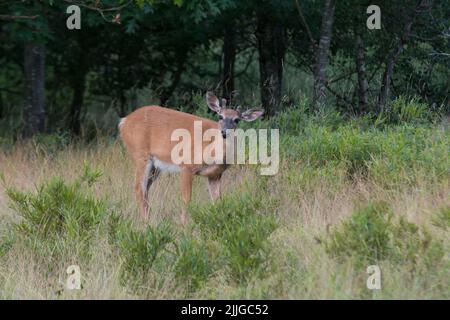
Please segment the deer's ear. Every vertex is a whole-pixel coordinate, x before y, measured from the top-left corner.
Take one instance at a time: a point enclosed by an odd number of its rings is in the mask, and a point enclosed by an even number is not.
[[[213,111],[217,113],[219,113],[221,108],[220,107],[218,98],[211,92],[207,92],[206,96],[206,100],[209,108]]]
[[[252,109],[246,111],[241,114],[240,118],[246,121],[250,122],[255,120],[261,117],[264,113],[264,109]]]

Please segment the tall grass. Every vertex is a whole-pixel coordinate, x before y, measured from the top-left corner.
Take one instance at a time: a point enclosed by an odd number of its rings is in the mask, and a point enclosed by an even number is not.
[[[150,193],[151,218],[146,224],[136,219],[137,211],[132,190],[133,174],[131,163],[120,143],[111,139],[100,140],[88,146],[70,143],[61,138],[41,137],[31,142],[7,144],[0,155],[1,186],[0,191],[0,298],[44,298],[61,299],[84,298],[350,298],[449,298],[450,273],[448,224],[450,191],[449,128],[444,125],[405,120],[403,116],[390,124],[380,125],[369,119],[346,119],[335,111],[312,115],[302,105],[257,126],[279,128],[281,133],[281,161],[279,173],[272,177],[259,177],[257,167],[235,166],[226,171],[223,181],[224,196],[215,204],[210,203],[204,179],[196,179],[189,225],[184,227],[179,224],[180,203],[178,175],[164,175],[154,184]],[[366,267],[371,264],[378,264],[382,271],[382,290],[370,291],[366,286]],[[82,289],[70,291],[65,286],[66,268],[74,263],[81,267]]]

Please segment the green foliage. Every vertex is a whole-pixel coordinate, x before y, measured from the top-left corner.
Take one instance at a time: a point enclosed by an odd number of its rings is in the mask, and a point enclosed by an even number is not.
[[[372,156],[380,153],[380,146],[373,139],[374,135],[369,132],[362,132],[357,128],[343,126],[335,130],[330,129],[326,127],[309,126],[305,128],[305,139],[298,145],[298,137],[288,137],[286,142],[290,151],[288,154],[296,153],[306,157],[309,164],[317,166],[323,166],[330,162],[337,161],[347,163],[350,173],[360,171],[365,171],[367,168],[367,162],[370,161]]]
[[[408,222],[402,216],[396,225],[394,225],[392,231],[392,245],[393,249],[392,260],[398,263],[410,263],[414,268],[420,262],[426,270],[439,269],[441,264],[440,263],[444,257],[445,254],[442,242],[433,238],[427,230],[423,229],[422,230],[415,224]]]
[[[294,135],[303,132],[304,129],[308,122],[310,115],[309,109],[305,104],[301,104],[301,105],[285,110],[278,115],[261,124],[262,128],[266,127],[277,129],[279,129],[281,133]]]
[[[305,125],[298,133],[281,136],[280,147],[281,156],[290,161],[300,162],[304,167],[323,168],[331,166],[345,167],[349,177],[357,174],[372,178],[376,182],[389,188],[396,188],[400,186],[410,186],[421,180],[435,181],[448,178],[448,169],[450,162],[448,151],[450,144],[448,129],[439,130],[424,124],[405,124],[383,128],[366,128],[365,123],[355,122],[336,124],[332,126],[322,125],[320,118],[305,120]]]
[[[8,252],[12,247],[15,241],[15,235],[14,233],[10,231],[0,236],[0,258],[1,258],[8,253]]]
[[[80,179],[82,181],[87,183],[89,187],[96,183],[101,177],[103,174],[103,172],[99,169],[92,169],[88,163],[85,163],[84,166],[83,170],[83,174]]]
[[[84,177],[68,184],[61,177],[56,177],[38,186],[36,192],[25,192],[9,187],[6,192],[11,202],[11,208],[22,218],[15,226],[19,235],[27,240],[33,247],[40,248],[50,255],[50,257],[63,255],[71,250],[84,255],[89,247],[90,241],[107,215],[108,211],[106,202],[96,199],[83,183],[83,179],[88,179],[92,182],[96,179],[89,175],[90,168],[86,170]]]
[[[396,196],[411,195],[400,190],[408,182],[419,206],[426,201],[433,201],[432,192],[441,200],[441,191],[446,192],[448,173],[448,132],[446,128],[415,124],[362,129],[359,122],[345,123],[337,117],[322,126],[320,118],[299,111],[292,115],[306,124],[297,127],[287,117],[278,122],[296,133],[283,138],[281,149],[282,162],[279,175],[270,178],[255,176],[251,168],[244,170],[244,181],[232,192],[226,191],[222,199],[214,204],[195,201],[190,210],[193,221],[187,226],[179,227],[165,221],[155,226],[136,225],[119,211],[110,212],[109,206],[118,206],[113,198],[108,202],[96,199],[94,186],[103,173],[84,164],[78,179],[70,183],[58,177],[41,184],[31,193],[7,187],[15,213],[11,223],[0,221],[0,296],[10,295],[16,279],[28,280],[27,276],[14,275],[15,260],[18,255],[24,256],[22,263],[30,262],[45,279],[38,278],[37,290],[52,296],[54,275],[63,274],[69,260],[81,265],[83,276],[90,280],[81,294],[91,295],[91,280],[103,276],[99,290],[108,294],[130,297],[233,298],[276,298],[281,297],[370,298],[365,286],[365,268],[370,264],[381,264],[383,272],[382,298],[403,297],[446,297],[448,284],[447,231],[449,224],[449,212],[447,204],[432,216],[433,233],[396,215],[390,207],[403,208]],[[345,200],[332,200],[327,197],[340,198],[340,192],[354,192],[357,198],[361,189],[349,189],[348,172],[353,167],[366,172],[367,181],[361,184],[374,198],[398,201],[391,206],[383,202],[371,202],[358,208],[341,225],[333,226],[328,234],[316,234],[326,229],[329,203],[340,205]],[[422,170],[427,174],[425,181],[437,181],[430,190],[423,191],[419,178]],[[386,185],[400,189],[389,194],[379,190]],[[5,185],[5,179],[0,172],[0,179]],[[324,245],[318,245],[316,235]]]
[[[192,106],[194,106],[194,111],[197,116],[217,121],[217,114],[211,111],[207,105],[206,103],[204,94],[198,93],[192,95]],[[181,111],[186,112],[191,111],[187,108],[183,107],[182,106]]]
[[[148,273],[151,269],[155,261],[162,252],[166,250],[169,244],[173,243],[174,239],[174,235],[170,223],[164,222],[155,227],[147,226],[144,231],[132,229],[130,224],[125,224],[119,229],[118,238],[118,245],[120,249],[120,254],[122,261],[122,281],[131,281],[132,284],[141,283],[145,280]]]
[[[220,255],[210,243],[190,237],[185,237],[180,240],[177,249],[177,259],[175,267],[175,273],[177,278],[187,282],[189,291],[194,291],[200,288],[220,265],[216,260]]]
[[[219,91],[224,60],[224,30],[231,28],[235,35],[238,30],[240,36],[234,39],[235,90],[238,95],[231,100],[249,108],[259,104],[260,75],[264,73],[255,57],[264,46],[257,46],[258,41],[248,42],[260,22],[269,27],[276,21],[283,29],[283,62],[282,109],[303,108],[312,97],[314,51],[307,49],[310,38],[304,31],[304,23],[308,24],[313,38],[319,39],[323,6],[320,1],[305,1],[301,5],[305,21],[300,20],[294,1],[178,0],[157,1],[153,0],[80,0],[82,19],[82,29],[76,31],[65,28],[67,1],[43,1],[16,1],[0,3],[1,16],[4,38],[0,50],[1,63],[5,66],[0,73],[0,135],[18,136],[26,112],[22,88],[26,87],[23,75],[23,58],[18,58],[24,44],[36,41],[45,44],[47,55],[45,62],[46,132],[73,130],[71,122],[79,118],[82,128],[88,139],[99,133],[88,119],[95,117],[95,122],[101,123],[103,115],[109,112],[122,117],[139,106],[164,102],[169,106],[195,113],[200,105],[204,110],[204,103],[198,104],[196,95],[201,92],[202,99],[207,88]],[[442,37],[446,29],[448,6],[446,2],[434,3],[429,15],[421,13],[414,20],[417,36],[411,37],[395,64],[391,92],[398,98],[388,104],[381,115],[376,101],[381,85],[380,81],[394,44],[400,38],[407,15],[399,15],[399,11],[412,12],[414,4],[385,3],[382,11],[395,18],[383,21],[383,28],[393,32],[364,34],[364,46],[366,74],[370,85],[369,104],[365,110],[358,110],[357,77],[351,70],[355,70],[355,27],[364,25],[363,16],[362,6],[354,1],[341,1],[336,6],[331,52],[327,72],[327,109],[334,105],[342,114],[325,112],[330,118],[321,116],[323,121],[342,121],[342,116],[368,113],[378,118],[375,125],[427,122],[443,111],[448,112],[449,67],[446,54],[450,37]],[[304,123],[303,114],[286,111],[271,122],[292,135],[302,131]],[[151,90],[153,99],[138,97],[137,90]],[[12,19],[16,16],[29,17],[26,19]],[[82,101],[76,101],[74,91]],[[73,107],[80,103],[81,111]],[[89,49],[90,57],[83,54]],[[122,81],[128,77],[135,81]]]
[[[390,102],[388,110],[386,113],[379,116],[378,122],[393,124],[406,123],[423,123],[432,120],[432,113],[430,113],[427,103],[420,102],[420,98],[414,97],[408,100],[405,96],[401,96]]]
[[[380,147],[380,154],[372,154],[372,159],[368,164],[369,174],[374,181],[389,188],[397,188],[401,186],[409,186],[414,185],[422,181],[426,181],[434,183],[438,181],[444,181],[449,178],[448,173],[450,162],[448,151],[450,141],[447,130],[438,130],[423,126],[404,125],[400,127],[386,130],[383,133],[374,135],[373,139]]]
[[[444,208],[443,206],[435,217],[434,216],[433,223],[434,225],[444,229],[449,229],[450,227],[450,206],[444,206]]]
[[[391,249],[390,244],[390,235],[392,214],[385,203],[372,203],[357,211],[351,216],[349,220],[344,221],[341,229],[333,231],[327,244],[327,251],[331,254],[341,258],[347,258],[355,256],[362,262],[374,263],[385,258],[389,255]]]
[[[106,238],[110,246],[117,249],[108,253],[120,259],[120,276],[122,284],[136,290],[147,284],[153,278],[148,276],[155,273],[166,273],[171,269],[180,284],[187,284],[188,293],[193,292],[200,288],[217,272],[225,273],[230,281],[243,284],[249,280],[265,276],[265,272],[270,265],[270,249],[268,238],[277,226],[273,213],[276,204],[265,199],[263,195],[256,196],[249,192],[234,194],[214,204],[201,205],[193,209],[192,217],[199,232],[199,239],[193,234],[177,238],[170,223],[165,221],[154,227],[150,225],[143,229],[135,229],[131,221],[114,212],[110,213],[105,202],[94,197],[91,189],[102,173],[85,165],[81,177],[69,183],[58,177],[53,178],[37,187],[36,192],[26,192],[7,187],[7,194],[11,201],[11,207],[21,218],[12,229],[19,245],[24,245],[44,261],[50,270],[59,262],[76,257],[78,263],[87,262],[95,251],[94,243]],[[6,254],[14,243],[14,237],[0,241],[0,255]],[[268,182],[262,179],[260,185]]]
[[[370,203],[354,212],[350,218],[344,221],[340,227],[333,230],[326,242],[326,249],[329,254],[337,258],[341,261],[345,260],[352,259],[357,267],[361,267],[378,263],[384,260],[388,260],[394,263],[416,265],[418,258],[424,258],[425,264],[428,268],[434,266],[442,260],[444,254],[442,244],[433,240],[427,232],[419,230],[418,226],[401,218],[395,221],[391,210],[387,204],[382,202]]]
[[[67,147],[70,141],[70,138],[67,133],[57,133],[47,134],[44,133],[33,136],[32,143],[36,153],[41,154],[53,154]]]
[[[239,283],[244,283],[251,278],[262,277],[269,264],[270,249],[268,243],[268,238],[277,225],[274,216],[266,211],[270,209],[270,203],[265,202],[262,198],[253,198],[250,194],[234,195],[215,204],[202,205],[192,208],[192,218],[200,233],[199,239],[193,235],[185,235],[177,239],[169,223],[163,222],[155,227],[149,226],[144,230],[135,230],[129,222],[122,223],[119,218],[110,219],[111,223],[109,228],[112,242],[117,243],[122,262],[121,273],[122,281],[136,288],[144,283],[151,272],[166,272],[168,268],[173,268],[176,279],[187,285],[188,293],[193,292],[203,286],[211,276],[218,272],[225,272],[230,280]]]
[[[223,260],[227,268],[229,268],[229,274],[234,281],[242,282],[256,276],[267,267],[268,257],[268,238],[277,226],[274,216],[269,212],[272,204],[265,202],[262,196],[258,197],[249,193],[244,193],[220,201],[213,205],[208,205],[200,207],[194,209],[192,216],[194,221],[198,226],[202,235],[203,239],[208,239],[218,242],[222,247],[221,252],[224,256]]]

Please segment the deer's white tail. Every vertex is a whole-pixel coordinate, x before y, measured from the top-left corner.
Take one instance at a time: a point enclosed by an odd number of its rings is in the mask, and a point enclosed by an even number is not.
[[[121,129],[121,128],[125,122],[126,120],[125,116],[124,118],[121,118],[119,124],[118,123],[118,128]]]

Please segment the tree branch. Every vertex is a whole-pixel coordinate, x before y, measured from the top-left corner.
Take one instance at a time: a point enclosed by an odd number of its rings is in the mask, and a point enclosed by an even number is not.
[[[0,20],[7,21],[27,20],[33,20],[39,17],[39,15],[29,16],[25,16],[7,15],[0,15]]]
[[[301,20],[306,30],[312,46],[315,50],[317,48],[317,44],[306,21],[305,17],[298,2],[298,0],[295,0],[295,3]]]
[[[120,23],[120,15],[117,16],[110,20],[109,20],[105,17],[104,12],[114,12],[119,11],[131,4],[134,0],[129,0],[128,2],[124,4],[119,6],[106,8],[102,8],[85,4],[77,2],[78,1],[68,0],[63,0],[64,2],[82,7],[86,8],[90,10],[97,11],[106,22]]]

